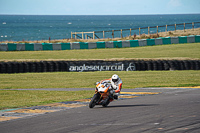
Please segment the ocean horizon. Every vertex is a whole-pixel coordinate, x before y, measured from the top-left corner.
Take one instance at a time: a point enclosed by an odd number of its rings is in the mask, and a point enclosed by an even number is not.
[[[47,40],[51,37],[51,40],[58,39],[66,39],[71,38],[71,32],[81,32],[98,31],[102,31],[126,29],[143,27],[168,25],[184,23],[200,22],[200,14],[159,14],[155,15],[150,15],[0,15],[0,41],[19,41],[26,40],[24,41],[41,40]],[[105,34],[106,38],[112,38],[112,34],[108,32]],[[156,27],[149,30],[152,34],[156,32]],[[159,28],[159,32],[165,31],[165,27]],[[183,26],[179,25],[181,26],[177,26],[177,30],[181,29],[182,31]],[[127,33],[123,31],[123,35],[129,35],[130,33],[128,30]],[[192,25],[186,25],[186,29],[192,28]],[[120,37],[120,32],[115,34],[115,37]],[[132,34],[138,34],[138,31],[132,31]],[[199,28],[200,24],[199,23],[193,28]],[[169,31],[174,29],[174,27],[169,27]],[[147,30],[140,31],[147,34]],[[102,38],[101,34],[97,35]]]

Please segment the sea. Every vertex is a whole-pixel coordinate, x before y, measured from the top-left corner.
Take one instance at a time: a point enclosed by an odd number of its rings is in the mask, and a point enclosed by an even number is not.
[[[172,25],[177,24],[177,29],[183,30],[183,25],[178,25],[178,24],[185,23],[200,22],[200,14],[170,14],[166,15],[0,15],[0,41],[23,41],[42,40],[67,39],[71,38],[71,32],[90,32],[95,31],[98,37],[102,39],[103,35],[102,32],[97,31],[109,31],[116,30],[115,37],[120,37],[120,29],[137,29],[137,30],[130,31],[133,34],[139,34],[138,27],[142,28],[150,26],[164,26],[159,28],[159,32],[162,32],[166,30],[165,25]],[[105,38],[112,38],[112,32],[105,32]],[[129,30],[123,30],[123,36],[131,35]],[[151,28],[149,33],[156,33],[157,28]],[[200,28],[200,23],[195,23],[194,28]],[[186,29],[192,28],[192,24],[186,24]],[[142,29],[140,33],[146,33],[149,31],[146,29]],[[169,26],[167,30],[174,30],[174,26]]]

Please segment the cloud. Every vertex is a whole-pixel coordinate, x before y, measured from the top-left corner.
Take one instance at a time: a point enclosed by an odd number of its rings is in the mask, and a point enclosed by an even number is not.
[[[178,7],[182,6],[182,4],[180,0],[170,0],[168,4],[168,7]]]
[[[184,6],[182,2],[184,1],[181,0],[169,0],[167,4],[166,5],[166,10],[168,14],[170,14],[173,13],[171,14],[176,13],[182,13],[185,6]]]

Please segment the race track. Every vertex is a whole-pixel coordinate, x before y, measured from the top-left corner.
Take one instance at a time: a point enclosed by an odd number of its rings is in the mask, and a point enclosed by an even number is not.
[[[125,99],[121,99],[117,101],[112,102],[108,107],[104,108],[101,106],[96,106],[91,110],[86,102],[84,106],[66,109],[59,111],[47,113],[16,119],[5,121],[0,122],[0,132],[3,133],[47,133],[92,133],[96,132],[98,133],[103,132],[126,133],[139,133],[144,132],[151,133],[162,132],[169,133],[167,132],[182,133],[186,132],[195,133],[200,133],[200,88],[140,88],[128,90],[124,88],[123,92],[154,92],[151,94],[143,94],[137,93],[139,97],[134,97]],[[155,93],[160,92],[159,95]]]

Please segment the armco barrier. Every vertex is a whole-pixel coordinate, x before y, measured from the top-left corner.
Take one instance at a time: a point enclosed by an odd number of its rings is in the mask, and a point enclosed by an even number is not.
[[[147,46],[147,40],[145,39],[140,39],[142,40],[138,40],[139,44],[140,47],[145,46]]]
[[[34,51],[39,51],[44,50],[43,47],[44,46],[40,43],[35,43],[34,46]]]
[[[71,48],[71,44],[69,43],[61,43],[61,50],[70,50]]]
[[[80,46],[80,49],[88,49],[88,43],[86,42],[79,42]]]
[[[88,49],[93,49],[97,48],[97,46],[96,42],[88,42]]]
[[[38,72],[63,72],[61,71],[70,72],[78,72],[97,71],[146,71],[150,70],[154,71],[161,70],[159,71],[166,70],[200,70],[200,60],[134,60],[114,61],[94,60],[90,61],[50,61],[30,62],[0,62],[0,73],[17,73]]]
[[[194,36],[190,36],[170,37],[164,37],[152,39],[148,39],[132,40],[121,41],[95,42],[82,42],[62,43],[43,43],[27,44],[29,43],[21,44],[12,43],[4,44],[0,44],[0,51],[31,51],[50,50],[63,50],[82,49],[87,49],[106,48],[115,48],[134,47],[148,46],[159,45],[171,44],[188,43],[196,43],[200,42],[200,35],[195,35],[197,36],[192,35]]]
[[[147,39],[147,46],[151,46],[155,45],[155,39]]]
[[[108,48],[114,48],[114,44],[113,41],[108,41],[110,42],[105,42],[105,47]]]
[[[123,47],[123,48],[127,47],[131,47],[131,42],[129,41],[116,41],[118,42],[115,46],[115,47],[119,47],[119,48]]]
[[[139,45],[138,40],[130,40],[130,47],[139,47]]]
[[[187,43],[195,43],[195,36],[188,36],[187,39]]]
[[[25,50],[28,51],[34,51],[34,44],[30,43],[29,45],[29,43],[25,43]]]
[[[80,49],[80,43],[78,42],[75,42],[71,43],[71,49]]]
[[[200,42],[200,35],[196,35],[195,38],[195,42]]]
[[[155,41],[155,45],[162,45],[163,43],[162,38],[156,38]]]
[[[17,44],[15,43],[10,43],[6,44],[8,45],[8,50],[6,51],[16,51],[17,50],[16,47],[17,49]]]
[[[171,44],[178,44],[179,42],[179,37],[171,37]]]
[[[53,50],[53,46],[52,43],[42,43],[43,47],[43,50]]]
[[[171,44],[171,38],[169,37],[164,37],[166,38],[162,38],[163,44]]]
[[[130,47],[130,44],[129,44],[125,41],[124,40],[122,45],[122,41],[113,41],[113,44],[114,48],[119,48],[126,47]]]
[[[179,39],[179,43],[187,43],[187,36],[182,36],[178,37]]]
[[[97,46],[97,48],[105,48],[105,42],[96,42]]]

